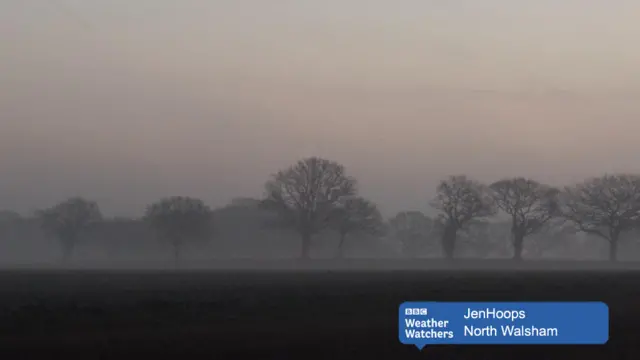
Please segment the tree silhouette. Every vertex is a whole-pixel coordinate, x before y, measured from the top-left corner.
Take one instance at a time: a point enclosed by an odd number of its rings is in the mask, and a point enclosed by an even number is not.
[[[18,213],[14,211],[6,210],[0,210],[0,223],[9,223],[18,221],[22,219],[22,216]]]
[[[356,195],[356,180],[345,175],[345,168],[336,162],[316,157],[311,157],[299,161],[294,165],[273,175],[271,180],[265,184],[266,198],[263,202],[263,207],[277,212],[285,223],[295,229],[301,237],[302,242],[301,257],[305,259],[309,258],[310,244],[312,235],[329,226],[331,213],[342,198]]]
[[[471,220],[494,215],[498,211],[487,187],[462,175],[457,175],[441,181],[437,188],[437,196],[431,201],[430,205],[440,212],[439,216],[444,226],[442,238],[442,246],[444,255],[448,259],[453,259],[458,231],[466,226]]]
[[[99,208],[96,202],[87,200],[80,197],[72,197],[48,209],[42,210],[36,213],[41,222],[42,229],[48,234],[57,238],[62,247],[63,256],[62,260],[68,262],[79,240],[80,233],[92,224],[102,220],[102,216]]]
[[[348,197],[341,200],[336,206],[332,214],[332,219],[336,229],[340,237],[338,248],[338,256],[343,257],[343,245],[348,234],[356,234],[379,235],[383,233],[384,229],[384,222],[377,206],[373,203],[361,197]]]
[[[490,186],[495,203],[497,207],[508,214],[511,218],[512,225],[511,229],[514,252],[513,255],[514,260],[521,260],[524,242],[524,238],[541,230],[547,223],[551,219],[558,214],[558,190],[529,179],[521,177],[501,180],[494,183]]]
[[[208,240],[212,230],[212,210],[202,201],[191,197],[173,196],[161,200],[148,206],[145,215],[145,219],[157,232],[162,239],[169,241],[173,249],[175,262],[178,264],[181,254],[182,249],[187,242],[195,242]]]
[[[512,250],[508,247],[510,240],[505,235],[504,229],[506,224],[508,229],[508,223],[497,221],[489,221],[486,219],[473,219],[457,234],[456,249],[464,249],[466,253],[475,257],[484,258],[497,256],[498,257],[506,256]]]
[[[640,219],[640,175],[618,174],[592,178],[573,186],[565,188],[561,198],[561,213],[564,218],[574,223],[579,230],[591,234],[601,237],[609,242],[609,257],[610,261],[616,261],[620,235],[633,229],[638,223]]]
[[[423,253],[429,244],[435,226],[434,221],[419,211],[402,211],[388,221],[394,235],[400,242],[402,246],[402,252],[405,256],[416,257]]]

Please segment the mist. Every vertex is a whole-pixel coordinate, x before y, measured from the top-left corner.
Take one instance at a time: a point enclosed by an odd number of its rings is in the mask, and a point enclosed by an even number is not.
[[[97,202],[107,227],[84,236],[73,256],[75,263],[171,261],[171,247],[159,244],[140,219],[149,205],[168,196],[186,196],[199,199],[212,209],[215,232],[208,245],[184,253],[194,261],[219,258],[296,258],[300,245],[295,230],[265,228],[262,219],[267,212],[250,207],[240,211],[232,203],[236,198],[264,199],[266,182],[277,172],[313,155],[340,163],[358,182],[358,195],[374,202],[386,223],[402,212],[418,211],[434,221],[439,214],[429,203],[437,194],[438,185],[449,176],[462,173],[486,185],[505,178],[526,177],[560,189],[606,173],[640,173],[638,131],[640,81],[636,69],[640,53],[632,44],[640,34],[640,27],[633,16],[640,6],[633,1],[540,1],[533,3],[492,0],[482,2],[405,1],[396,6],[386,1],[334,0],[318,3],[279,0],[268,4],[257,1],[140,0],[135,2],[60,0],[45,2],[0,2],[0,169],[0,209],[19,213],[21,219],[2,222],[0,254],[3,263],[59,263],[59,244],[42,230],[34,214],[76,196]],[[607,256],[607,241],[578,231],[562,237],[567,245],[541,245],[550,234],[526,243],[525,258],[599,259]],[[399,236],[391,231],[382,236],[363,236],[348,240],[347,256],[369,258],[405,258]],[[488,237],[465,228],[469,241],[458,248],[463,257],[510,258],[509,226]],[[338,239],[333,233],[314,236],[313,257],[334,258]],[[422,234],[425,245],[420,257],[439,256],[439,235]],[[634,229],[618,250],[624,256],[635,259]],[[127,224],[115,223],[117,218],[127,219]]]

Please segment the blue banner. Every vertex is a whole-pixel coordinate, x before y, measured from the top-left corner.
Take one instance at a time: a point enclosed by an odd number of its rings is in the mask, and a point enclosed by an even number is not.
[[[428,302],[404,302],[399,309],[399,338],[401,343],[415,345],[421,349],[427,345],[453,344],[605,344],[609,337],[609,307],[602,302]]]

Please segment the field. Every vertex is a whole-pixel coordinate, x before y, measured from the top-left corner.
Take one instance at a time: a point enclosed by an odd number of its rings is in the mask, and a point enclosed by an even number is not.
[[[137,270],[60,269],[36,270],[5,270],[0,273],[0,345],[3,350],[20,349],[84,352],[87,358],[95,358],[98,354],[120,356],[124,353],[144,351],[150,354],[174,354],[203,353],[224,358],[328,358],[531,359],[563,359],[586,356],[608,359],[634,359],[640,357],[640,271],[621,269],[630,265],[611,266],[605,263],[582,263],[579,270],[565,264],[548,262],[522,265],[516,268],[505,262],[474,269],[478,264],[459,262],[457,270],[442,264],[422,269],[377,262],[378,270],[363,271],[367,262],[343,262],[342,267],[320,262],[286,271],[286,262],[256,265],[254,270],[227,269]],[[525,301],[565,301],[598,300],[607,302],[611,312],[611,335],[608,345],[575,347],[513,346],[509,347],[469,346],[426,347],[421,353],[417,348],[400,344],[397,338],[397,306],[406,300]],[[585,326],[589,326],[589,318],[584,318]]]

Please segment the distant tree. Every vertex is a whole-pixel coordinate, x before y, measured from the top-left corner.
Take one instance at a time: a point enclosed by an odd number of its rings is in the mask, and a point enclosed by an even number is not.
[[[426,248],[430,245],[431,236],[435,231],[434,221],[419,211],[402,211],[389,220],[389,226],[395,238],[399,240],[402,246],[402,252],[405,256],[416,257],[423,253]]]
[[[71,256],[79,240],[81,232],[85,230],[93,224],[102,220],[102,216],[99,208],[96,202],[87,200],[80,197],[72,197],[50,208],[36,212],[37,217],[40,219],[42,228],[46,234],[52,235],[58,239],[62,247],[63,255],[63,261],[67,261]]]
[[[511,255],[509,246],[510,240],[505,237],[505,223],[497,221],[489,221],[485,219],[475,219],[470,221],[465,228],[458,232],[456,245],[456,249],[462,249],[467,254],[477,258],[500,257]],[[507,222],[507,228],[510,228],[509,224]]]
[[[506,179],[495,182],[490,186],[496,206],[511,217],[511,229],[513,245],[514,250],[513,255],[514,260],[521,260],[524,241],[525,237],[539,232],[554,216],[558,215],[558,190],[539,183],[533,180],[518,177],[516,178]]]
[[[457,175],[441,181],[437,188],[437,196],[431,202],[431,206],[440,212],[439,216],[443,224],[442,245],[444,254],[447,259],[453,259],[458,231],[466,226],[471,220],[483,218],[493,215],[498,211],[487,187],[462,175]]]
[[[17,221],[22,219],[22,216],[18,213],[14,211],[6,210],[0,210],[0,223],[9,223]]]
[[[561,216],[552,218],[545,227],[544,235],[542,232],[531,236],[537,238],[531,244],[530,251],[539,257],[568,257],[577,259],[584,258],[584,251],[589,249],[581,249],[583,244],[579,244],[580,240],[577,234],[580,232],[572,222],[568,221]],[[576,245],[580,249],[576,250]]]
[[[620,235],[633,229],[640,220],[640,175],[618,174],[592,178],[571,187],[566,187],[561,198],[561,213],[564,218],[574,223],[578,230],[601,237],[609,242],[609,257],[610,261],[616,261]]]
[[[208,240],[212,232],[212,210],[202,201],[191,197],[173,196],[161,200],[148,206],[145,215],[145,220],[155,229],[162,239],[167,240],[173,248],[175,262],[178,264],[184,245],[189,242],[198,242]]]
[[[265,184],[266,198],[262,203],[263,207],[276,212],[287,226],[294,228],[300,234],[302,242],[301,257],[305,259],[309,258],[312,235],[330,226],[330,216],[342,198],[356,195],[356,180],[346,175],[344,166],[332,161],[315,157],[311,157],[300,161],[288,168],[278,172]]]
[[[379,235],[384,232],[384,222],[377,206],[373,203],[361,197],[348,197],[340,200],[333,212],[332,218],[340,237],[338,248],[338,256],[342,258],[343,252],[343,246],[347,235],[352,234]]]

